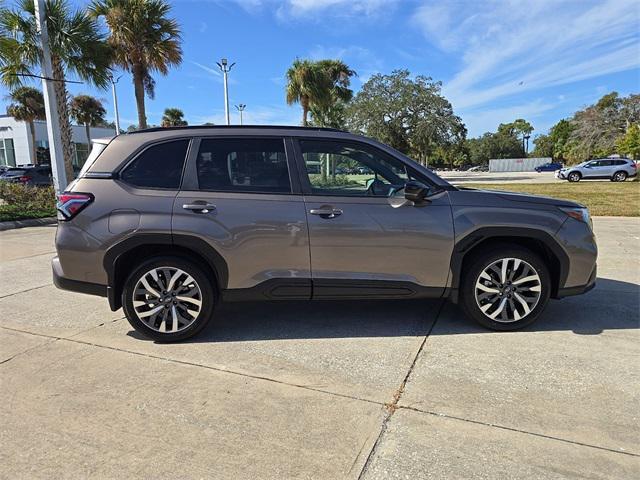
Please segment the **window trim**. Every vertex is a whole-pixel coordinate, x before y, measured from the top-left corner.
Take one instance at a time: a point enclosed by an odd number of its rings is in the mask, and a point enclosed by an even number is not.
[[[250,194],[265,195],[301,195],[301,191],[297,169],[292,160],[294,158],[292,147],[286,136],[280,135],[213,135],[193,137],[192,146],[186,161],[186,169],[183,175],[183,180],[181,191],[231,194],[240,195],[246,195]],[[283,144],[287,169],[289,178],[290,188],[289,192],[278,192],[237,190],[207,189],[200,189],[197,168],[197,159],[202,140],[262,140],[260,139],[280,140]]]
[[[389,197],[378,196],[356,195],[347,195],[339,193],[314,192],[310,182],[309,177],[304,160],[301,143],[303,141],[330,142],[353,146],[363,149],[379,153],[383,156],[391,157],[406,166],[410,174],[426,185],[439,191],[443,188],[436,184],[430,179],[414,168],[410,163],[399,157],[368,143],[355,140],[323,137],[316,137],[296,136],[293,140],[295,157],[303,193],[305,196],[324,197],[338,197],[348,199],[360,198],[369,199],[385,199]]]
[[[180,192],[183,183],[188,160],[191,153],[193,141],[193,137],[184,136],[150,142],[143,145],[131,154],[114,172],[113,178],[133,188],[144,190],[173,191]],[[184,160],[182,170],[177,188],[167,187],[152,187],[136,185],[122,178],[122,173],[145,152],[151,148],[159,145],[185,140],[188,142]]]

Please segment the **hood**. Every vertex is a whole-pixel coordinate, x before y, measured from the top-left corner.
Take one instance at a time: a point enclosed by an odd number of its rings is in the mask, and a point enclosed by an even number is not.
[[[511,202],[519,204],[511,206],[526,206],[525,204],[554,206],[558,207],[573,208],[584,208],[584,206],[575,202],[543,196],[494,190],[484,190],[468,188],[459,188],[458,193],[463,195],[454,195],[458,198],[456,202],[459,205],[465,204],[480,205],[485,204],[488,206],[504,206]]]

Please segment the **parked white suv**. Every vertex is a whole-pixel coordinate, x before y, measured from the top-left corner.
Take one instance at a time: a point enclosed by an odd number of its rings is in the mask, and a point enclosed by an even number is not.
[[[563,168],[556,172],[556,178],[573,182],[577,182],[583,179],[609,179],[616,182],[624,181],[629,177],[634,177],[637,173],[637,168],[636,163],[632,160],[621,158],[606,158],[587,161],[574,166]]]

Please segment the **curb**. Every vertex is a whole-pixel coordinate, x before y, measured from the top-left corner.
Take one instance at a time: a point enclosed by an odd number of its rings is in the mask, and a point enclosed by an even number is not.
[[[57,224],[57,217],[44,217],[46,218],[33,219],[29,219],[10,221],[0,222],[0,231],[3,231],[27,227],[41,226],[53,224]]]

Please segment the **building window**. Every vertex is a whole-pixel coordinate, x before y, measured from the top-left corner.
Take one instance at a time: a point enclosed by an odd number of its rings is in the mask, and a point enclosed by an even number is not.
[[[74,155],[72,163],[76,166],[81,167],[83,166],[89,154],[89,146],[84,143],[74,143]]]
[[[14,145],[12,138],[5,138],[0,140],[0,164],[8,166],[16,166]]]

